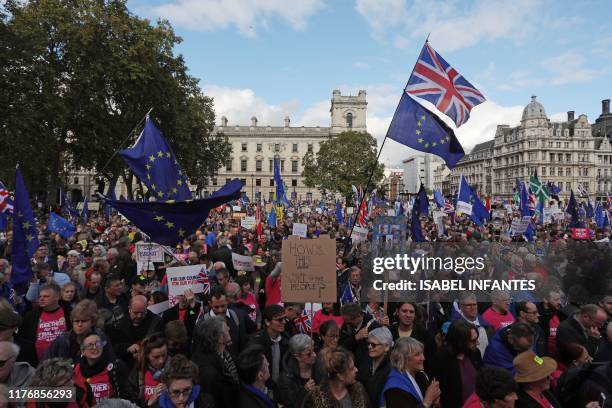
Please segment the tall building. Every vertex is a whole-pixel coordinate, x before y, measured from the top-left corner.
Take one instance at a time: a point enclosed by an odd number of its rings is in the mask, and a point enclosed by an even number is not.
[[[231,179],[236,178],[241,179],[244,193],[251,199],[272,199],[275,190],[273,171],[274,160],[279,160],[281,177],[286,185],[285,191],[289,199],[306,200],[318,200],[321,195],[318,189],[304,186],[303,167],[303,157],[308,152],[318,152],[319,143],[329,139],[342,132],[351,130],[362,132],[366,131],[366,114],[367,106],[365,90],[360,90],[357,96],[344,95],[338,90],[333,90],[330,111],[331,118],[329,127],[290,127],[290,117],[285,117],[283,126],[258,125],[257,117],[252,117],[250,126],[230,125],[228,118],[222,116],[220,125],[215,127],[214,132],[226,136],[233,147],[233,152],[216,176],[211,178],[209,188],[205,193],[210,193]]]
[[[612,115],[610,112],[610,99],[602,100],[602,113],[596,120],[592,127],[592,132],[595,139],[596,156],[595,160],[596,172],[595,178],[596,188],[596,195],[600,197],[605,197],[609,194],[612,194],[612,147],[611,143],[612,135]]]
[[[385,198],[391,201],[401,198],[401,196],[404,192],[404,185],[403,181],[404,169],[385,169],[384,174],[384,178],[382,184],[383,189]]]
[[[494,140],[490,140],[476,145],[473,149],[460,160],[450,173],[450,187],[451,191],[457,191],[459,184],[461,174],[463,174],[469,184],[477,191],[480,196],[490,196],[492,193],[492,167],[494,151]]]
[[[404,183],[404,192],[410,194],[415,194],[418,192],[421,182],[427,190],[432,190],[434,186],[434,175],[436,167],[444,163],[439,157],[431,154],[417,154],[402,161],[404,170],[404,175],[403,179]]]

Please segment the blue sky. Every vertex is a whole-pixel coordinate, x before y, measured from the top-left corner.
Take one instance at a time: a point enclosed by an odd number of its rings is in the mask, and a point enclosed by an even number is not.
[[[226,115],[231,124],[248,124],[251,116],[257,116],[261,125],[281,125],[283,116],[290,115],[293,125],[328,125],[331,93],[336,88],[349,95],[365,88],[368,94],[368,130],[381,141],[426,36],[430,33],[430,44],[452,65],[486,95],[488,101],[473,109],[470,120],[456,131],[466,150],[476,143],[492,138],[497,124],[517,125],[522,111],[533,93],[544,106],[551,120],[561,121],[569,110],[587,114],[592,123],[600,113],[602,99],[612,98],[612,2],[604,0],[568,1],[540,0],[480,1],[328,0],[129,0],[128,5],[135,14],[153,19],[167,18],[184,41],[175,51],[184,55],[191,74],[201,79],[200,84],[206,94],[214,97],[217,116]],[[395,165],[412,153],[391,141],[386,144],[381,157],[386,165]]]

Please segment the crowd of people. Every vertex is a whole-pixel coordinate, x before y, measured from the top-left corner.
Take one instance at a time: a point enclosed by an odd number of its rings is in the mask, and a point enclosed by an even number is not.
[[[612,253],[607,243],[592,242],[612,235],[609,228],[598,230],[591,240],[579,242],[567,235],[563,222],[539,226],[533,244],[514,246],[523,238],[504,236],[492,222],[478,229],[467,217],[454,217],[442,235],[432,218],[422,217],[422,231],[428,241],[467,246],[473,253],[487,247],[486,271],[463,275],[468,280],[486,275],[501,278],[527,277],[537,282],[537,289],[527,294],[493,290],[486,298],[464,290],[448,301],[430,296],[409,302],[392,293],[384,294],[368,286],[366,277],[372,275],[365,260],[372,249],[372,219],[368,239],[351,239],[351,229],[339,222],[332,211],[318,211],[304,202],[271,227],[244,229],[229,207],[212,211],[203,226],[176,246],[163,263],[136,262],[135,245],[145,239],[138,228],[119,215],[90,217],[88,223],[80,223],[74,236],[67,239],[48,231],[42,215],[38,219],[40,245],[31,261],[33,276],[25,293],[18,293],[11,285],[11,230],[4,232],[0,244],[0,392],[8,406],[55,407],[123,406],[118,398],[141,407],[315,408],[416,407],[530,407],[603,408],[612,406]],[[282,302],[282,243],[298,220],[308,225],[308,239],[328,235],[336,240],[337,302],[310,304]],[[167,267],[196,264],[204,266],[211,284],[207,294],[185,290],[171,307],[156,314],[148,308],[168,301]],[[76,394],[72,402],[9,401],[9,388],[42,387],[74,387]],[[234,268],[232,253],[254,257],[253,273]],[[254,204],[243,204],[247,212],[255,212]],[[401,244],[412,245],[409,232]]]

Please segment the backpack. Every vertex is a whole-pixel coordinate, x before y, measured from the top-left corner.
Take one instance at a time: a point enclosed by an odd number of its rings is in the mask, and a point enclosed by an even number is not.
[[[612,385],[608,379],[601,373],[595,370],[605,365],[600,363],[592,363],[570,368],[564,372],[558,380],[555,395],[561,404],[568,407],[576,407],[580,406],[580,391],[581,387],[587,380],[591,380],[601,385],[606,389],[612,389]]]

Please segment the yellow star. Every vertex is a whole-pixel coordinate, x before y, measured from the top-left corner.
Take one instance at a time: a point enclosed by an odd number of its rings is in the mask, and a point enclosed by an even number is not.
[[[168,221],[168,222],[165,223],[165,225],[169,228],[174,228],[174,223]]]
[[[148,172],[146,176],[147,178],[148,179],[150,180],[151,178],[151,176]]]
[[[170,152],[166,152],[166,157],[169,158],[171,157]]]
[[[426,116],[424,115],[422,115],[421,118],[422,121],[426,120]]]
[[[22,223],[22,228],[25,229],[29,229],[31,226],[31,224],[27,221],[26,221]]]
[[[443,139],[440,140],[440,143],[443,144],[447,141],[443,138]]]
[[[185,231],[181,228],[180,227],[178,231],[177,232],[177,233],[179,237],[183,237],[185,235]]]
[[[150,162],[154,162],[155,160],[155,158],[152,154],[150,157],[149,155],[149,160]]]
[[[423,132],[419,129],[416,129],[416,134],[419,135]]]
[[[150,170],[152,166],[147,163],[145,166],[147,169],[148,170]]]
[[[428,143],[423,146],[426,148],[430,147],[429,146],[429,143]]]
[[[183,182],[181,182],[183,181],[179,179],[178,181],[177,179],[177,185],[180,186],[181,186]]]
[[[33,240],[33,236],[30,234],[26,234],[25,239],[27,240],[25,241],[31,242],[29,241]]]
[[[435,142],[434,142],[432,143],[432,147],[434,147],[438,144]]]
[[[162,156],[163,158],[163,153],[161,150],[157,152],[157,156],[161,158]]]
[[[158,197],[161,197],[159,198],[163,197],[164,193],[160,191],[160,192],[157,193]]]
[[[179,191],[178,190],[176,187],[172,189],[172,193],[175,194]]]
[[[164,217],[162,216],[157,216],[153,218],[157,221],[163,221],[164,219]]]
[[[418,138],[417,141],[418,139],[418,143],[421,143],[425,140],[422,138]]]
[[[417,126],[419,126],[420,127],[422,123],[423,122],[419,121],[417,122]]]
[[[152,184],[151,186],[152,190],[155,190],[157,188],[156,184]]]

